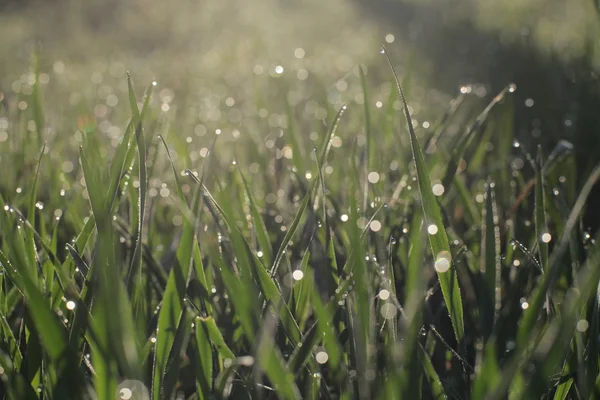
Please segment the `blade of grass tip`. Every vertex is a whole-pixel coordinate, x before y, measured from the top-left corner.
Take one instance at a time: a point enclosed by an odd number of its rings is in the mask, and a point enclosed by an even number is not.
[[[287,246],[293,237],[297,230],[301,219],[307,207],[311,197],[313,191],[319,179],[315,179],[312,183],[310,187],[305,194],[303,199],[298,209],[295,217],[286,233],[278,250],[274,259],[272,266],[270,270],[270,276],[275,277],[280,263],[282,259]]]
[[[429,240],[432,252],[435,259],[435,265],[443,296],[449,312],[457,342],[462,348],[464,335],[464,324],[462,300],[455,271],[451,266],[452,260],[451,253],[439,206],[433,194],[431,183],[425,164],[422,152],[416,136],[405,96],[396,73],[387,52],[383,49],[394,77],[403,106],[408,125],[412,150],[416,168],[425,225],[429,234]]]
[[[192,270],[193,246],[195,235],[195,222],[187,219],[184,220],[183,233],[176,254],[176,262],[169,275],[158,319],[155,354],[153,369],[152,399],[159,400],[165,396],[162,379],[166,371],[169,356],[175,340],[175,333],[172,328],[180,319],[185,306],[184,301]],[[200,191],[196,189],[192,203],[192,211],[195,212],[200,199]],[[177,176],[175,165],[171,163],[172,169],[175,175],[177,190],[185,202]]]
[[[494,325],[497,320],[501,305],[501,247],[499,221],[497,206],[495,198],[495,184],[489,180],[485,187],[484,203],[482,221],[481,255],[480,270],[484,277],[486,283],[488,296],[495,308],[482,313],[486,321],[481,324],[484,330],[484,338],[488,338],[494,330]]]
[[[329,153],[332,145],[332,140],[336,132],[342,117],[347,108],[348,107],[344,104],[337,113],[333,120],[330,128],[322,144],[321,152],[319,155],[319,163],[322,169],[324,167]]]
[[[251,215],[254,222],[258,243],[263,254],[262,258],[266,265],[271,265],[272,259],[272,249],[268,231],[261,216],[254,197],[251,192],[247,181],[238,165],[238,171],[243,183],[247,197],[249,201]]]
[[[546,214],[545,179],[542,171],[543,161],[541,146],[538,148],[538,152],[536,162],[536,175],[535,198],[535,203],[534,207],[535,211],[535,228],[537,239],[540,258],[540,262],[544,271],[548,273],[548,252],[550,237],[548,230],[548,226]]]
[[[292,276],[296,281],[296,277],[300,277],[299,281],[294,284],[293,290],[294,300],[295,300],[294,315],[301,330],[302,330],[305,325],[306,319],[308,317],[309,305],[309,286],[312,284],[312,280],[308,276],[309,271],[308,267],[308,263],[310,259],[310,252],[307,248],[301,260],[300,266],[297,270],[293,272]]]
[[[560,268],[563,256],[569,245],[571,235],[577,224],[580,218],[589,195],[593,187],[600,177],[600,166],[597,166],[592,172],[585,183],[570,213],[561,236],[550,257],[548,264],[549,266],[548,273],[544,274],[541,281],[536,287],[530,299],[528,308],[524,311],[519,324],[519,329],[517,337],[517,345],[524,348],[531,336],[549,289],[558,273]]]
[[[137,120],[135,131],[135,136],[138,152],[139,183],[137,207],[138,214],[136,218],[137,225],[132,236],[134,241],[133,245],[134,251],[126,280],[128,286],[133,293],[133,303],[135,316],[139,318],[143,315],[144,279],[142,272],[143,267],[142,258],[147,188],[148,182],[146,159],[146,146],[141,116],[138,111],[136,102],[135,106],[132,110],[132,119],[136,118]],[[152,86],[149,86],[143,106],[144,111],[149,101]],[[130,99],[135,97],[131,80],[128,74],[128,85],[130,93]]]
[[[453,178],[456,173],[459,164],[466,149],[474,136],[474,134],[484,123],[493,107],[501,101],[505,97],[506,93],[513,93],[516,89],[516,85],[511,83],[507,86],[497,95],[493,99],[483,111],[479,115],[474,122],[460,139],[454,148],[451,158],[448,164],[444,178],[442,180],[442,184],[447,192],[450,188]]]
[[[39,155],[36,169],[29,195],[27,218],[31,225],[35,227],[36,215],[36,205],[37,187],[41,162],[47,146],[44,144]],[[26,236],[27,242],[26,240],[27,255],[29,259],[29,263],[33,272],[37,261],[37,254],[35,248],[34,233],[31,229],[27,231]]]
[[[132,83],[129,75],[127,74],[130,105],[132,116],[125,130],[125,133],[117,149],[110,166],[110,175],[111,179],[107,196],[107,201],[113,213],[115,208],[115,203],[120,194],[119,187],[125,174],[132,163],[137,145],[137,135],[132,136],[132,133],[137,131],[144,117],[147,112],[154,84],[148,86],[146,90],[141,113],[137,112],[137,103],[133,89]],[[135,103],[135,108],[131,108],[133,103]],[[133,96],[133,102],[130,100]]]
[[[176,185],[177,194],[180,199],[185,202],[185,197],[182,190],[178,174],[175,168],[175,164],[174,163],[168,146],[166,141],[162,135],[158,135],[159,140],[160,139],[163,144],[172,169],[173,174],[175,179]]]
[[[447,124],[463,102],[465,98],[465,94],[461,92],[458,96],[451,100],[448,107],[440,119],[438,123],[435,124],[430,137],[423,148],[427,154],[435,152],[436,147],[438,142],[446,131]]]
[[[292,107],[290,103],[286,101],[286,111],[288,123],[288,129],[291,147],[292,147],[292,160],[298,172],[306,171],[304,160],[305,160],[305,156],[302,145],[300,142],[301,136],[298,136],[295,127],[294,115]]]

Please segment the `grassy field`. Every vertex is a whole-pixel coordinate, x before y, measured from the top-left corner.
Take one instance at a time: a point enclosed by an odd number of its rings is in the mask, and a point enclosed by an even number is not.
[[[398,78],[382,53],[376,68],[355,67],[332,91],[300,65],[255,66],[253,79],[235,93],[224,81],[193,96],[193,89],[180,96],[159,81],[136,82],[116,63],[77,88],[63,75],[65,65],[58,61],[45,71],[36,61],[3,98],[0,109],[0,395],[8,399],[165,399],[256,398],[309,399],[524,398],[585,399],[600,397],[600,367],[598,355],[600,258],[596,232],[589,232],[581,218],[592,186],[600,176],[599,167],[581,179],[570,142],[560,141],[552,148],[527,148],[513,132],[516,86],[510,83],[499,93],[489,95],[481,85],[463,86],[444,112],[427,111],[427,98],[406,72]]]

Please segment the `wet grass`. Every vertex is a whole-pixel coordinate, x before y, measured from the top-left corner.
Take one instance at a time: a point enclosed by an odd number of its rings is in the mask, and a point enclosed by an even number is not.
[[[590,190],[600,175],[597,167],[579,188],[572,146],[563,140],[551,149],[525,149],[512,130],[514,84],[486,102],[465,85],[438,123],[414,121],[409,79],[397,76],[390,60],[388,99],[372,99],[363,67],[355,75],[363,104],[331,102],[317,80],[304,83],[315,96],[289,103],[288,81],[273,79],[242,100],[223,99],[227,107],[239,106],[241,116],[218,122],[189,114],[171,111],[173,93],[150,81],[142,95],[127,75],[120,103],[93,109],[95,93],[81,106],[65,104],[60,115],[44,108],[53,93],[43,93],[37,63],[28,80],[31,88],[0,105],[0,266],[0,395],[7,399],[280,398],[411,398],[593,398],[600,395],[598,352],[598,285],[600,273],[597,233],[588,231],[581,219]],[[72,136],[56,130],[76,129]]]

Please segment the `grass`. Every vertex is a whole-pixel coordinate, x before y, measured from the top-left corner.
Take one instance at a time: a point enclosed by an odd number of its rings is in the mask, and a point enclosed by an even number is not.
[[[139,98],[128,74],[125,99],[112,112],[94,118],[84,104],[53,115],[43,106],[53,93],[43,93],[37,60],[33,69],[33,90],[20,94],[0,109],[7,139],[0,143],[0,267],[0,397],[10,399],[326,398],[556,398],[594,398],[600,395],[598,296],[600,273],[597,232],[588,232],[581,218],[589,192],[600,176],[599,167],[580,186],[571,145],[560,141],[555,149],[525,149],[512,134],[514,85],[509,85],[485,106],[464,88],[437,124],[414,122],[409,79],[401,80],[388,57],[397,92],[390,91],[387,104],[374,110],[365,69],[356,70],[365,105],[347,104],[333,109],[318,81],[310,81],[321,118],[303,111],[304,104],[285,104],[286,93],[240,100],[249,106],[242,124],[224,122],[211,133],[184,138],[195,125],[153,98],[154,82]],[[52,135],[46,126],[48,120],[77,125],[78,153],[63,134]],[[100,126],[105,120],[123,128],[110,138]],[[267,107],[275,116],[270,126],[255,110]],[[276,86],[283,90],[291,83],[272,79],[257,91]],[[456,134],[450,123],[463,126]]]

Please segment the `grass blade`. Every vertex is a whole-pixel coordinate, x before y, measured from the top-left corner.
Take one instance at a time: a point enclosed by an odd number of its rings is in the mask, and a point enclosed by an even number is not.
[[[456,340],[460,344],[464,337],[464,326],[462,300],[455,271],[451,266],[451,253],[439,206],[433,194],[430,179],[416,135],[414,131],[413,124],[405,97],[399,80],[392,63],[386,53],[390,67],[392,71],[403,106],[408,125],[413,156],[415,164],[424,218],[424,223],[429,233],[429,240],[432,252],[436,262],[436,269],[445,301],[449,311]]]

